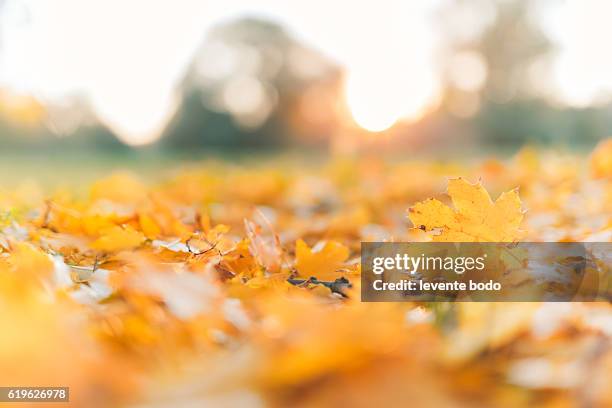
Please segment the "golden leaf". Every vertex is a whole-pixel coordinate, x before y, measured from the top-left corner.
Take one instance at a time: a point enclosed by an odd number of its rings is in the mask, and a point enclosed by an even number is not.
[[[337,271],[342,268],[344,263],[349,256],[349,251],[347,247],[340,243],[335,241],[328,241],[312,248],[309,247],[303,240],[299,239],[296,243],[296,267],[301,276],[307,277],[314,276],[321,280],[332,280],[338,275]]]
[[[139,221],[140,227],[145,236],[150,239],[154,239],[158,238],[161,234],[161,229],[153,219],[152,217],[145,213],[141,213],[139,216]]]
[[[90,245],[94,249],[110,252],[131,249],[140,246],[145,239],[145,236],[141,233],[128,226],[126,227],[115,226],[110,228],[103,230],[100,237]]]
[[[502,194],[494,203],[490,198],[489,194],[480,183],[472,184],[461,178],[449,180],[448,191],[455,209],[452,209],[436,199],[431,199],[418,203],[409,209],[408,216],[415,227],[428,231],[439,230],[438,234],[434,235],[433,240],[445,242],[513,242],[520,238],[522,232],[519,228],[523,217],[520,198],[516,189]]]

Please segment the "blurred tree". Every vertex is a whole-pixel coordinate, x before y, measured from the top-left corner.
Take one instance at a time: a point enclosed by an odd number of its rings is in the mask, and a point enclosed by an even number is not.
[[[0,90],[0,146],[5,149],[20,150],[60,151],[79,150],[84,152],[88,150],[106,150],[110,151],[129,150],[129,148],[118,140],[115,134],[102,124],[98,120],[88,106],[87,101],[77,97],[64,106],[54,105],[43,105],[31,96],[16,95],[9,91]]]
[[[483,91],[485,98],[494,102],[505,102],[515,99],[528,99],[537,95],[530,77],[530,69],[535,64],[549,59],[553,50],[552,44],[537,24],[534,11],[531,6],[534,2],[530,0],[497,1],[496,17],[494,24],[490,24],[482,33],[475,46],[486,62],[487,70],[487,77]]]
[[[313,87],[325,83],[332,87],[339,82],[340,71],[324,57],[294,40],[282,27],[269,22],[248,18],[217,27],[211,32],[197,54],[181,86],[182,100],[179,110],[167,128],[160,145],[175,148],[211,147],[227,148],[288,145],[290,137],[301,136],[301,140],[322,140],[315,133],[323,131],[308,120],[296,127],[294,112],[299,109],[304,95]],[[319,104],[326,104],[326,100],[320,99]]]
[[[441,109],[438,113],[438,118],[448,115],[454,123],[451,127],[454,134],[476,135],[482,142],[496,147],[505,146],[511,147],[526,143],[555,144],[565,143],[569,145],[592,144],[598,139],[612,133],[609,107],[597,107],[586,109],[575,109],[564,107],[552,102],[550,72],[555,48],[540,26],[539,16],[541,3],[531,0],[456,0],[445,4],[439,13],[442,31],[445,35],[445,47],[446,64],[444,72],[445,92]]]

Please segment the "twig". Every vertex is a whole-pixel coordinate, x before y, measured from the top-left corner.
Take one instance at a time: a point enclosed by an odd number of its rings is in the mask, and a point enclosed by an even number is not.
[[[309,284],[321,285],[326,287],[332,291],[332,293],[337,293],[343,297],[348,298],[345,292],[344,294],[344,289],[353,287],[349,280],[344,277],[338,278],[333,281],[323,281],[319,280],[315,277],[311,277],[307,279],[298,279],[290,278],[286,281],[295,286],[301,287],[305,287]]]

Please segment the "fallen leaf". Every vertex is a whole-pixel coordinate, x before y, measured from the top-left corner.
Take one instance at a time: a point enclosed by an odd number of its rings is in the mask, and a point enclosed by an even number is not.
[[[340,243],[335,241],[327,241],[319,244],[311,249],[303,240],[299,239],[296,242],[296,267],[300,275],[304,277],[309,277],[314,276],[321,280],[333,280],[337,277],[342,276],[338,272],[344,265],[349,256],[349,251],[347,247]]]
[[[516,189],[501,194],[495,202],[491,200],[490,195],[480,183],[472,184],[461,178],[449,180],[448,191],[455,209],[452,209],[436,199],[431,199],[418,203],[409,209],[408,216],[415,228],[431,231],[440,230],[433,237],[433,241],[448,242],[513,242],[521,237],[520,227],[523,217],[520,198]]]
[[[102,251],[111,252],[136,248],[144,242],[145,237],[141,232],[134,230],[132,227],[126,226],[127,227],[115,226],[110,228],[103,230],[100,237],[91,244],[91,248]]]

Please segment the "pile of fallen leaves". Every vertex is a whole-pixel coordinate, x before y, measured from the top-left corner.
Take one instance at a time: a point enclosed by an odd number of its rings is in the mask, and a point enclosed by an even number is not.
[[[183,169],[167,179],[147,184],[134,174],[116,173],[92,184],[85,198],[64,190],[43,192],[33,185],[0,192],[0,385],[71,386],[71,403],[81,406],[372,406],[395,406],[401,400],[416,406],[612,406],[612,309],[609,303],[360,303],[360,242],[365,241],[612,241],[612,143],[609,139],[588,157],[547,153],[524,149],[511,159],[460,163],[411,160],[391,161],[366,157],[318,163],[208,163]],[[602,276],[610,276],[611,254],[602,254]]]

